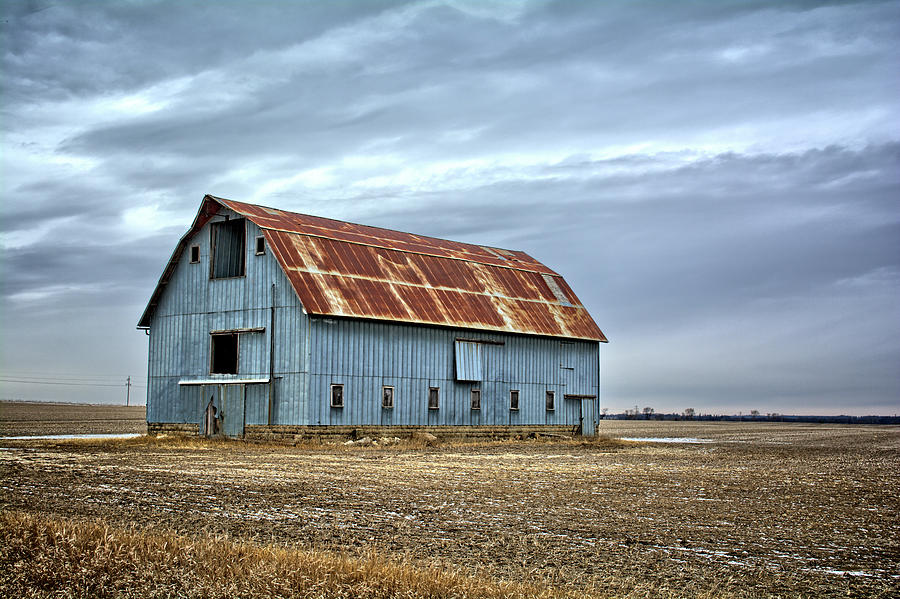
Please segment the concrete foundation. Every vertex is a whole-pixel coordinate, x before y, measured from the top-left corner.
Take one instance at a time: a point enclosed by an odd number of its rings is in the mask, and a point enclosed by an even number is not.
[[[505,427],[491,426],[280,426],[252,425],[246,427],[243,439],[250,441],[261,441],[291,443],[311,439],[338,441],[368,437],[374,438],[385,437],[394,437],[407,438],[418,432],[427,432],[440,438],[451,439],[469,438],[478,439],[499,439],[545,435],[550,436],[574,436],[573,427],[556,425],[538,425]],[[165,434],[191,436],[200,434],[199,425],[191,423],[148,423],[148,435]]]

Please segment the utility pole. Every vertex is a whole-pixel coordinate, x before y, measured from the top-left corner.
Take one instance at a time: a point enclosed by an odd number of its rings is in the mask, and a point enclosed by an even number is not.
[[[130,406],[130,395],[131,381],[131,377],[129,376],[127,377],[126,386],[126,406]]]

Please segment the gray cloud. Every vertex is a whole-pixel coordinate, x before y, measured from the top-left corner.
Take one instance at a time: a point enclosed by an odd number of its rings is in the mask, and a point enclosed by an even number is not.
[[[434,208],[451,203],[454,192],[443,193],[417,208],[379,215],[385,226],[402,218],[414,230],[474,241],[488,235],[500,235],[486,242],[524,247],[565,272],[573,253],[587,253],[575,261],[575,269],[582,265],[590,272],[598,268],[609,275],[595,290],[597,305],[605,303],[602,295],[629,297],[617,318],[635,312],[629,320],[640,321],[645,313],[710,313],[720,302],[783,296],[883,268],[898,268],[900,216],[897,209],[900,186],[894,166],[900,162],[900,146],[893,144],[853,151],[833,147],[794,155],[744,157],[728,154],[657,173],[555,179],[537,184],[514,182],[464,190],[470,205],[435,222]],[[676,295],[660,297],[658,289],[679,289]],[[596,167],[595,163],[577,165],[589,173]]]
[[[2,369],[11,372],[29,370],[37,361],[58,364],[61,371],[142,373],[145,345],[132,328],[178,238],[186,229],[204,193],[443,237],[526,250],[566,276],[613,342],[604,349],[604,401],[615,411],[635,404],[725,412],[754,409],[785,412],[898,411],[900,344],[894,337],[900,323],[900,154],[897,56],[900,8],[896,2],[521,2],[347,2],[326,3],[18,2],[3,3],[0,118],[2,185]]]

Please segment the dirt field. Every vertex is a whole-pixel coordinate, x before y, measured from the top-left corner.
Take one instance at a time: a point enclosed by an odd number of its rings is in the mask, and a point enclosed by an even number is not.
[[[145,406],[98,405],[90,404],[20,402],[0,401],[0,436],[52,435],[73,434],[146,433]]]
[[[495,579],[535,581],[605,596],[694,596],[889,597],[900,591],[900,427],[832,425],[607,421],[600,433],[614,437],[695,437],[703,443],[572,443],[519,442],[427,448],[272,447],[229,443],[132,440],[111,442],[2,442],[0,454],[0,509],[114,523],[135,523],[146,529],[193,535],[222,534],[267,544],[365,553],[371,549],[414,563],[434,564]]]

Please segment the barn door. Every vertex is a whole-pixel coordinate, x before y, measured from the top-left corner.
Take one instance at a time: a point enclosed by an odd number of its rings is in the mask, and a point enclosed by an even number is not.
[[[573,415],[577,415],[577,420],[574,427],[574,431],[576,435],[592,436],[596,434],[596,430],[597,410],[596,412],[597,399],[595,396],[571,395],[566,394],[564,398],[567,402],[567,405],[572,405]],[[569,400],[574,404],[568,404]],[[566,413],[572,413],[568,409]]]
[[[222,402],[221,426],[225,435],[229,437],[243,437],[244,433],[245,409],[245,385],[239,384],[235,385],[219,385]]]
[[[596,400],[593,398],[581,398],[581,434],[585,436],[591,436],[595,435],[596,420],[595,405]]]

